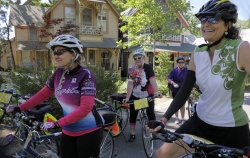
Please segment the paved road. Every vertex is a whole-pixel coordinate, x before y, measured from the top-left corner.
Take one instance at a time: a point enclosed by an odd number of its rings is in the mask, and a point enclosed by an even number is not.
[[[146,156],[144,152],[142,141],[140,133],[141,129],[141,125],[138,123],[136,127],[136,138],[134,142],[128,142],[126,143],[125,139],[121,136],[117,137],[115,140],[115,150],[116,158],[146,158]],[[168,97],[165,97],[161,99],[156,99],[156,104],[155,111],[157,118],[161,117],[168,107],[172,99]],[[245,103],[243,107],[246,111],[250,119],[250,90],[245,92]],[[174,123],[174,119],[171,119],[166,127],[170,130],[174,130],[176,129],[180,126]],[[0,158],[9,158],[12,156],[7,156],[12,152],[9,150],[4,150],[0,148]],[[128,125],[124,132],[126,139],[128,138],[129,129]],[[155,148],[157,148],[161,146],[162,142],[160,141],[155,141]],[[185,118],[188,119],[187,112],[186,112]],[[5,152],[8,155],[4,155]]]

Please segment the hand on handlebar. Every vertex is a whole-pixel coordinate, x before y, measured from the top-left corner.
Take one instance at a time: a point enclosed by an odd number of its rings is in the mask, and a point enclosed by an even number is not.
[[[126,98],[122,100],[122,103],[127,103],[129,100],[129,98]]]
[[[163,130],[165,126],[162,122],[154,120],[150,120],[147,125],[147,130],[151,133],[157,133],[157,132],[162,130],[162,128]]]
[[[156,97],[161,98],[164,96],[159,92],[155,92]]]
[[[6,108],[6,113],[19,112],[20,112],[20,108],[18,106],[12,105],[8,105]]]
[[[50,129],[55,129],[60,128],[57,122],[45,122],[41,124],[40,127],[42,130],[48,131]]]

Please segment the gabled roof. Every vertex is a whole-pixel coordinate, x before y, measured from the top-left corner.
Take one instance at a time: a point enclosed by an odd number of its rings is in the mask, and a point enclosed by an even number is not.
[[[88,1],[93,2],[106,3],[112,8],[118,17],[119,17],[119,13],[117,11],[109,1],[110,0],[85,0]],[[58,0],[51,8],[46,11],[47,16],[57,5],[61,3],[62,0]],[[80,3],[79,0],[75,0],[77,1],[75,2],[79,4]]]
[[[10,13],[9,20],[9,24],[13,26],[27,26],[28,23],[32,24],[32,23],[36,24],[34,25],[40,27],[44,26],[44,22],[42,18],[48,8],[49,7],[42,7],[26,5],[21,5],[11,4],[10,7]]]

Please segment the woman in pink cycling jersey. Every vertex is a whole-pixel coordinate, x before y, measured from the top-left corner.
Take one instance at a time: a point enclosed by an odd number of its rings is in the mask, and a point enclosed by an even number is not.
[[[91,71],[80,65],[81,57],[83,50],[81,42],[76,37],[69,35],[59,35],[47,44],[47,48],[51,49],[54,54],[54,58],[58,68],[54,73],[47,81],[46,86],[37,93],[26,102],[16,107],[10,105],[7,109],[7,112],[18,111],[26,111],[38,105],[53,95],[55,95],[63,110],[63,117],[56,122],[44,122],[41,126],[44,130],[61,127],[63,132],[60,141],[61,158],[90,158],[88,157],[99,158],[100,146],[102,139],[103,128],[101,127],[102,123],[102,118],[95,109],[94,105],[94,101],[96,93],[96,80],[94,75]]]

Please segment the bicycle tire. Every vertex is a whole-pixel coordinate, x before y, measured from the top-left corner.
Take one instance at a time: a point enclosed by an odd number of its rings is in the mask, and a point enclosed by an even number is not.
[[[32,148],[38,153],[41,155],[44,155],[47,151],[48,150],[52,151],[52,153],[57,154],[55,155],[60,156],[60,137],[58,136],[56,137],[49,138],[38,140],[39,141],[34,141],[32,140],[30,144],[31,144],[31,148]],[[41,134],[44,135],[44,133]]]
[[[109,130],[104,130],[103,134],[103,138],[100,148],[100,153],[99,158],[113,158],[114,152],[114,138]]]
[[[113,137],[117,137],[118,136],[123,132],[127,125],[129,118],[129,112],[127,108],[125,107],[119,107],[116,112],[117,114],[117,120],[119,128],[119,133],[116,135],[112,134]]]
[[[154,146],[153,139],[152,140],[153,136],[152,133],[148,132],[146,128],[147,123],[148,121],[146,117],[144,117],[141,119],[142,131],[141,129],[142,135],[143,145],[145,153],[148,158],[151,158],[153,154],[154,150]]]
[[[188,104],[187,109],[189,118],[193,115],[192,108],[193,102],[191,98],[188,98]]]

